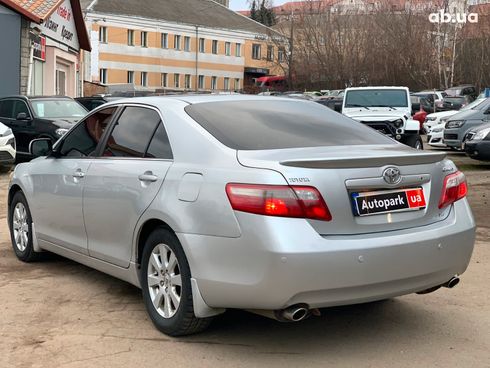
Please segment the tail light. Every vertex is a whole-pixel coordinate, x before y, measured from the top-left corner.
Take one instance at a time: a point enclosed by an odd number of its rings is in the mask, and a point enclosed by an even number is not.
[[[462,172],[458,171],[445,177],[444,182],[441,198],[439,204],[440,209],[444,208],[461,199],[465,197],[468,191],[466,179]]]
[[[226,185],[226,192],[233,209],[237,211],[269,216],[303,218],[326,221],[331,221],[332,217],[328,208],[321,195],[316,188],[307,186],[267,185],[244,184],[230,183]]]

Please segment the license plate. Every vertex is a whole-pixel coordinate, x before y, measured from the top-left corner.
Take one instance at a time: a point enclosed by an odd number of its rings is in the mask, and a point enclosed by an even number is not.
[[[387,213],[420,210],[426,208],[426,203],[423,188],[411,188],[413,189],[408,189],[388,191],[364,192],[356,193],[352,193],[352,197],[354,206],[354,211],[356,216],[366,216]]]

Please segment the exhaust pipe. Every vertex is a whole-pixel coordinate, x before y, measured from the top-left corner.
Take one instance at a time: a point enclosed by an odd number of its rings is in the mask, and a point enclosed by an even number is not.
[[[448,281],[444,284],[442,284],[442,286],[450,289],[456,286],[460,281],[459,277],[455,276]]]
[[[460,281],[459,277],[455,276],[453,276],[450,280],[443,284],[415,293],[421,295],[431,293],[437,290],[442,287],[450,288],[450,289],[456,286]]]
[[[306,304],[298,304],[284,309],[278,310],[247,310],[249,312],[270,318],[278,321],[285,322],[298,322],[303,320],[310,316],[310,310]]]

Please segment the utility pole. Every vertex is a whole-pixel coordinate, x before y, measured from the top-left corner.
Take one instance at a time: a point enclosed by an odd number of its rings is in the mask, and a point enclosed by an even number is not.
[[[292,10],[290,16],[290,25],[289,46],[289,64],[288,69],[289,89],[293,91],[293,70],[294,38],[294,10]]]

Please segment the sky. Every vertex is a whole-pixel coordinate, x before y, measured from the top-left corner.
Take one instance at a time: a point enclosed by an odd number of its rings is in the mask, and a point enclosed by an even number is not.
[[[233,10],[245,10],[249,9],[249,4],[248,0],[230,0],[230,8]],[[275,6],[280,5],[286,2],[291,1],[289,0],[273,0],[273,5]]]

